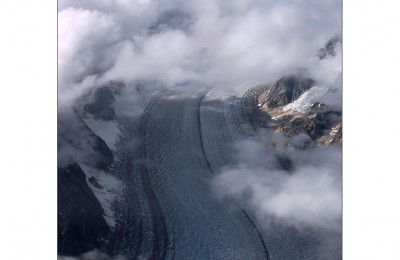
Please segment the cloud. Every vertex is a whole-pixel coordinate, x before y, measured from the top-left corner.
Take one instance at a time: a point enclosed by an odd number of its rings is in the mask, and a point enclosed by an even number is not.
[[[301,134],[290,139],[282,135],[264,129],[254,137],[236,141],[233,150],[238,163],[234,165],[227,165],[215,176],[211,182],[212,191],[217,198],[224,201],[235,201],[243,209],[254,214],[256,224],[268,234],[272,230],[286,230],[294,228],[306,237],[311,235],[318,242],[312,246],[318,259],[341,259],[342,227],[342,152],[340,147],[329,147],[318,149],[305,149],[303,144],[309,140],[308,136]],[[291,167],[285,168],[279,158],[290,160]]]
[[[104,141],[94,134],[81,118],[76,113],[66,110],[58,113],[58,120],[57,124],[58,132],[58,167],[64,167],[74,162],[82,162],[93,167],[104,170],[107,169],[113,160],[113,156],[111,152]]]
[[[196,1],[167,0],[161,1],[142,0],[138,1],[79,1],[59,1],[59,104],[69,106],[82,93],[109,80],[123,80],[129,82],[140,80],[157,81],[170,88],[186,82],[190,82],[217,87],[231,87],[249,81],[268,81],[301,68],[310,69],[311,73],[332,84],[332,65],[336,66],[340,71],[339,54],[335,61],[318,59],[317,52],[331,38],[341,34],[341,3],[336,1],[216,1],[212,0]],[[326,66],[327,70],[323,71],[317,68]]]
[[[68,105],[82,95],[84,91],[94,85],[97,76],[112,67],[114,60],[113,52],[118,52],[119,46],[119,29],[118,25],[112,17],[108,15],[95,10],[90,10],[80,9],[70,7],[59,12],[58,16],[59,20],[58,29],[58,85],[60,106]]]
[[[328,56],[321,60],[315,60],[313,64],[309,66],[308,70],[311,76],[317,81],[319,86],[327,90],[323,95],[316,96],[313,101],[323,103],[332,109],[340,111],[342,110],[342,45],[339,41],[334,47],[335,56]]]
[[[259,224],[267,228],[271,223],[286,226],[295,226],[299,228],[311,227],[331,231],[341,230],[342,201],[341,168],[341,147],[331,147],[319,149],[299,149],[295,147],[308,140],[303,136],[294,137],[290,146],[278,145],[277,149],[267,145],[273,141],[282,144],[291,140],[283,136],[273,133],[263,132],[257,137],[235,142],[236,156],[239,163],[235,166],[228,166],[213,180],[213,189],[219,198],[234,198],[244,207],[255,211]],[[287,171],[283,170],[275,155],[285,156],[290,159],[294,170]]]
[[[126,81],[141,80],[155,80],[163,82],[171,86],[180,82],[196,79],[197,74],[188,68],[191,63],[190,56],[193,52],[193,45],[190,38],[181,31],[178,30],[174,31],[167,31],[160,34],[156,34],[146,38],[135,39],[134,43],[128,41],[124,43],[114,66],[105,76],[106,80],[117,79]]]

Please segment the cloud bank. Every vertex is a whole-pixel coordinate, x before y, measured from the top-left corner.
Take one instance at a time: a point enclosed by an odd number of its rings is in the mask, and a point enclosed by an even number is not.
[[[309,138],[303,134],[295,137],[291,140],[279,134],[264,132],[260,132],[257,137],[239,141],[235,145],[236,156],[239,164],[235,166],[227,166],[213,181],[214,192],[221,198],[233,198],[244,207],[255,211],[258,222],[267,229],[270,224],[289,226],[294,226],[300,229],[311,227],[331,231],[341,231],[342,201],[342,179],[341,172],[342,158],[341,147],[330,147],[319,149],[301,149],[303,144]],[[277,157],[289,159],[292,166],[290,170],[283,170]],[[275,148],[268,146],[272,141],[279,145]],[[284,145],[285,141],[291,145]]]
[[[216,87],[231,87],[249,81],[267,81],[299,69],[307,69],[329,85],[334,85],[337,75],[332,72],[332,61],[319,59],[317,53],[333,36],[341,36],[341,1],[266,1],[262,0],[250,1],[230,1],[200,0],[190,1],[168,0],[157,1],[149,0],[126,1],[122,0],[80,1],[69,1],[59,0],[59,107],[69,106],[84,92],[109,80],[121,80],[127,83],[140,80],[155,81],[169,88],[189,82]],[[336,55],[335,63],[341,71],[341,55]],[[328,69],[324,70],[322,65],[326,64]]]

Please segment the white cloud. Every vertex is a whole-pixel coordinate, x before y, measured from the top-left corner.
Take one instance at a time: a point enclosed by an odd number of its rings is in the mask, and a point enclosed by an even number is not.
[[[312,227],[333,231],[341,229],[342,202],[341,197],[341,148],[333,147],[315,150],[302,150],[291,147],[286,148],[280,147],[276,150],[267,146],[264,142],[279,139],[289,140],[271,132],[268,136],[264,135],[255,139],[251,138],[243,141],[237,141],[236,146],[237,158],[240,164],[234,167],[230,166],[224,170],[214,179],[213,186],[215,193],[221,198],[231,197],[237,199],[244,207],[255,211],[259,223],[265,227],[272,223],[287,226],[295,226],[299,228]],[[275,157],[277,153],[283,153],[290,158],[295,169],[290,172],[285,171],[280,168]],[[294,141],[297,142],[305,137],[301,136]]]
[[[138,79],[156,80],[171,85],[184,81],[196,78],[196,74],[190,68],[193,62],[191,57],[195,52],[191,39],[185,34],[178,30],[172,30],[159,34],[155,34],[147,38],[136,38],[131,41],[124,42],[123,47],[120,52],[117,61],[112,69],[108,71],[105,77],[107,79],[121,79],[127,81]]]
[[[250,81],[267,81],[302,68],[314,69],[320,65],[316,57],[318,50],[332,37],[341,33],[341,3],[334,1],[313,2],[305,1],[185,1],[175,0],[153,1],[149,0],[137,1],[60,1],[59,22],[59,99],[70,98],[68,104],[88,86],[79,82],[93,75],[91,84],[96,85],[96,80],[123,79],[127,81],[143,80],[156,80],[170,87],[183,82],[192,81],[217,87],[229,87]],[[176,15],[184,14],[190,17],[191,22],[182,27],[163,25],[163,32],[150,34],[148,30],[164,12],[179,9]],[[323,78],[330,78],[331,64],[326,64],[328,75],[324,74]]]
[[[66,100],[74,99],[83,93],[82,91],[94,84],[95,76],[96,75],[110,68],[113,64],[114,55],[111,54],[117,51],[118,47],[119,31],[118,25],[111,16],[97,11],[93,11],[82,9],[68,8],[59,12],[58,16],[59,20],[58,29],[59,27],[58,40],[58,74],[59,100],[62,106]]]

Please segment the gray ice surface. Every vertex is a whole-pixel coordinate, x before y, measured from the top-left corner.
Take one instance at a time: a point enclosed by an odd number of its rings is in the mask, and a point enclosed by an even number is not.
[[[237,203],[230,203],[216,199],[211,191],[210,180],[226,165],[235,164],[231,150],[232,141],[246,137],[252,130],[242,115],[240,94],[217,90],[200,90],[198,91],[170,91],[155,95],[148,104],[141,118],[138,136],[140,140],[136,153],[136,166],[134,172],[138,194],[142,198],[139,204],[143,213],[141,222],[144,232],[141,243],[141,256],[157,259],[273,259],[281,260],[316,259],[314,247],[316,240],[311,233],[301,234],[293,228],[270,227],[270,230],[261,229],[254,216],[254,212],[240,208]]]

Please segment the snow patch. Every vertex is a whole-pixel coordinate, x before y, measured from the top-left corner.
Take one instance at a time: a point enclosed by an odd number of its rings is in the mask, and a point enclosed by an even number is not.
[[[329,88],[319,86],[315,86],[310,89],[304,93],[297,99],[293,102],[283,107],[283,111],[287,111],[291,109],[293,109],[299,112],[303,113],[307,111],[312,105],[315,99],[316,98],[321,96],[327,92]]]
[[[106,172],[92,168],[83,163],[79,164],[85,174],[87,183],[89,187],[97,198],[103,208],[105,213],[104,218],[110,227],[111,228],[115,227],[115,221],[114,214],[111,208],[111,203],[115,200],[117,193],[120,188],[122,184],[118,179]],[[103,187],[101,188],[95,187],[88,179],[94,177],[97,182]]]
[[[338,125],[334,127],[333,127],[330,132],[329,135],[331,136],[335,136],[336,134],[339,130],[341,126],[342,125]]]
[[[92,131],[98,136],[105,141],[107,145],[110,149],[115,150],[115,142],[116,142],[119,135],[121,134],[116,122],[112,121],[94,120],[96,119],[91,118],[88,118],[84,119],[85,122]]]

